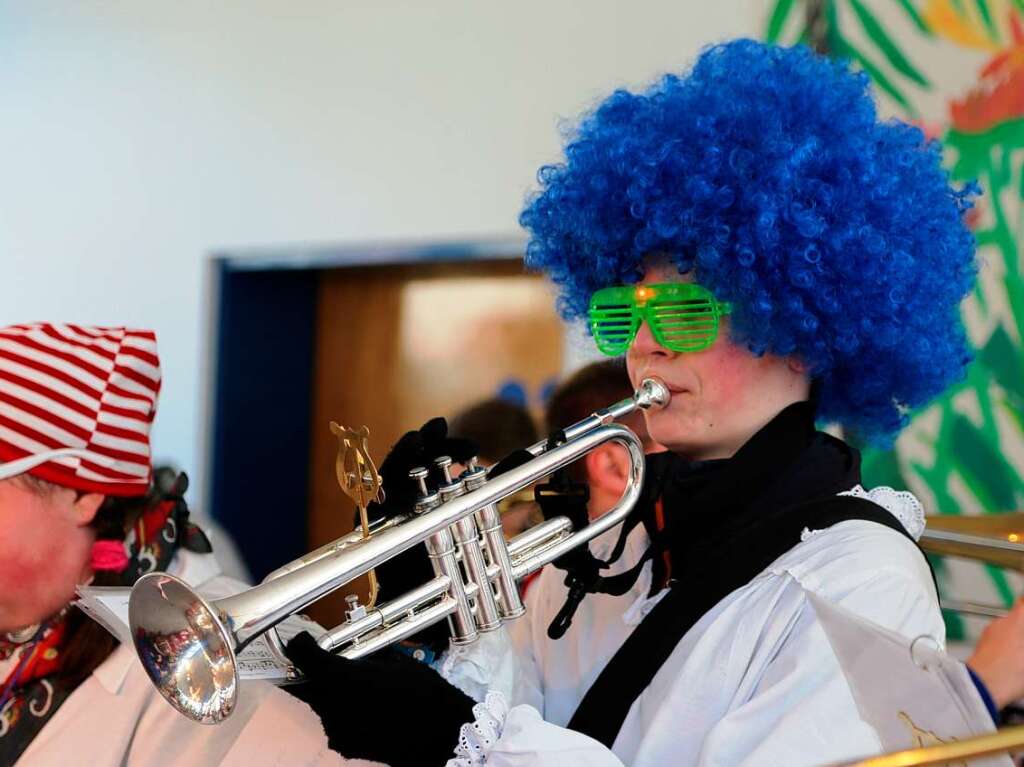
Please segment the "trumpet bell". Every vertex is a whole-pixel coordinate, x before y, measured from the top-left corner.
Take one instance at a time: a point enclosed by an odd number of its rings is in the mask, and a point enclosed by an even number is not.
[[[238,697],[238,679],[235,654],[229,632],[207,601],[181,580],[165,573],[151,573],[139,579],[131,594],[129,605],[129,623],[136,651],[147,673],[164,698],[183,714],[206,725],[219,723],[233,712]]]

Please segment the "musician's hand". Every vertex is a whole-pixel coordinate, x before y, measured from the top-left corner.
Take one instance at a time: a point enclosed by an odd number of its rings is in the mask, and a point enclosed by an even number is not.
[[[366,659],[348,660],[322,650],[310,634],[302,632],[287,645],[286,654],[308,679],[305,683],[284,688],[309,704],[320,717],[328,736],[330,748],[345,757],[357,757],[379,761],[394,767],[432,767],[445,764],[454,754],[462,725],[473,721],[473,700],[453,686],[428,666],[400,653],[386,651]]]
[[[370,508],[373,518],[391,517],[411,511],[417,497],[417,484],[407,475],[411,469],[422,466],[430,470],[435,481],[439,479],[435,472],[434,460],[440,456],[449,455],[455,463],[463,463],[477,454],[478,446],[472,440],[447,436],[448,425],[444,418],[437,417],[427,421],[419,430],[407,432],[393,447],[381,465],[380,472],[385,493],[385,502],[381,504],[371,504]]]
[[[984,682],[998,709],[1024,697],[1024,599],[1019,599],[1007,616],[994,620],[985,628],[967,664]]]

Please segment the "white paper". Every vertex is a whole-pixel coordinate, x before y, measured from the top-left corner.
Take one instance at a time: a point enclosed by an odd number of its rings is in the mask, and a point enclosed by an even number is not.
[[[931,637],[907,638],[807,592],[808,597],[829,640],[849,685],[862,719],[875,729],[886,752],[929,746],[993,732],[994,724],[964,665],[940,650]],[[970,761],[972,765],[987,767],[1012,767],[1010,756],[998,755]]]

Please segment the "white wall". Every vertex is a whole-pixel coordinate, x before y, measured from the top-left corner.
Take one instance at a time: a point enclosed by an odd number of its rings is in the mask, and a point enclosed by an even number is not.
[[[762,2],[675,0],[648,3],[587,0],[427,1],[262,0],[153,2],[0,0],[0,323],[45,319],[154,327],[160,340],[166,383],[154,438],[156,452],[201,475],[202,443],[205,261],[214,249],[312,242],[461,238],[515,233],[519,207],[540,163],[556,158],[559,145],[556,118],[572,116],[616,85],[642,83],[661,71],[682,69],[703,43],[759,32]]]

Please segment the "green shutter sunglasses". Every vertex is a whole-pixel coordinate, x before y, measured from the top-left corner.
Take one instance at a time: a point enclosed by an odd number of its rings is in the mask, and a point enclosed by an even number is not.
[[[696,352],[708,348],[716,340],[720,316],[731,313],[731,304],[717,301],[707,288],[693,283],[663,283],[659,284],[606,287],[597,291],[591,297],[589,308],[590,328],[599,351],[610,356],[619,356],[625,352],[636,335],[642,322],[646,322],[657,342],[666,349],[677,352]]]

